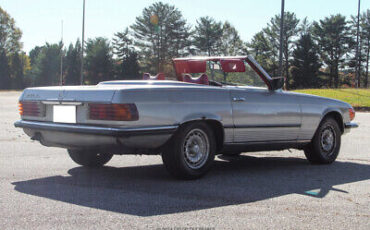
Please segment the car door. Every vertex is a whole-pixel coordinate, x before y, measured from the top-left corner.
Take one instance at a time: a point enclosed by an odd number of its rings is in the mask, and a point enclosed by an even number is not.
[[[297,140],[301,125],[301,112],[299,102],[299,98],[293,95],[280,90],[276,91],[271,91],[267,89],[249,87],[232,89],[230,92],[232,103],[232,107],[234,127],[234,143],[249,142],[257,142],[292,141]]]

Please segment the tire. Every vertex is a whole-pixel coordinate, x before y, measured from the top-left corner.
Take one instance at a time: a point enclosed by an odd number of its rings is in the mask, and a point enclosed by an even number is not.
[[[338,124],[333,118],[329,117],[322,121],[311,142],[304,150],[305,155],[308,161],[312,164],[329,164],[335,161],[338,155],[340,150],[341,140],[341,132]]]
[[[193,122],[195,123],[190,123],[183,126],[176,132],[167,145],[162,153],[162,159],[166,168],[171,175],[179,179],[187,179],[187,180],[200,178],[208,172],[211,167],[215,156],[216,148],[215,136],[211,129],[203,122]]]
[[[100,167],[107,163],[113,156],[113,154],[107,153],[97,153],[92,151],[84,150],[74,150],[68,149],[68,151],[69,155],[74,162],[80,165],[87,167]]]

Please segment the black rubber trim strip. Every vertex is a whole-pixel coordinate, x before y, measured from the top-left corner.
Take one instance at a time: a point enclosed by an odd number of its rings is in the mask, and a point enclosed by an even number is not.
[[[235,142],[225,143],[225,146],[229,146],[246,145],[260,145],[277,144],[294,144],[292,143],[298,144],[302,144],[309,143],[312,141],[310,140],[271,140],[269,141],[255,141],[239,142]]]
[[[66,132],[79,133],[100,135],[117,136],[115,137],[122,136],[151,135],[162,134],[173,134],[176,130],[178,126],[159,126],[155,127],[135,128],[120,128],[101,126],[95,126],[75,124],[54,123],[50,122],[41,122],[20,120],[14,123],[14,127],[27,128],[37,130],[46,130],[51,131]]]
[[[242,128],[300,128],[301,126],[301,124],[264,124],[260,125],[242,125],[234,126],[232,125],[224,126],[224,128],[237,128],[235,129]]]

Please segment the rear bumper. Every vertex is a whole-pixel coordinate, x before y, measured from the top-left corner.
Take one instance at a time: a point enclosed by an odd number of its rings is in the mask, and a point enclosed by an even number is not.
[[[357,128],[360,126],[356,123],[352,122],[348,122],[344,124],[344,133],[349,133],[352,128]]]
[[[63,132],[67,132],[80,133],[101,135],[118,136],[130,136],[134,135],[157,134],[172,134],[177,128],[177,126],[163,126],[147,127],[125,128],[99,126],[86,125],[57,123],[49,122],[40,122],[20,120],[14,123],[15,127],[34,129],[41,130],[45,130]]]
[[[124,127],[116,127],[96,126],[76,124],[70,124],[46,122],[20,120],[14,123],[15,127],[23,128],[24,132],[33,139],[40,141],[43,145],[47,146],[69,148],[113,148],[126,149],[127,151],[131,151],[135,149],[154,149],[163,145],[172,135],[176,130],[178,126],[165,126],[122,128]]]

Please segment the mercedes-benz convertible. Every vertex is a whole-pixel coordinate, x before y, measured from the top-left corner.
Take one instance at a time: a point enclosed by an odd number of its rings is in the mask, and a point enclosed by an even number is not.
[[[114,155],[133,154],[160,154],[168,171],[177,178],[192,179],[201,177],[210,169],[216,155],[221,154],[237,155],[243,152],[278,150],[293,148],[303,150],[308,161],[315,164],[330,164],[337,158],[340,148],[342,135],[358,125],[352,121],[356,115],[351,105],[341,101],[315,96],[283,91],[284,78],[273,78],[249,55],[236,57],[201,57],[179,58],[173,60],[177,81],[167,80],[163,73],[153,76],[147,73],[143,74],[143,80],[131,81],[106,81],[93,86],[61,86],[30,88],[25,89],[19,100],[21,120],[15,122],[15,126],[22,128],[28,136],[46,146],[66,148],[73,161],[85,167],[97,167],[106,164]]]

